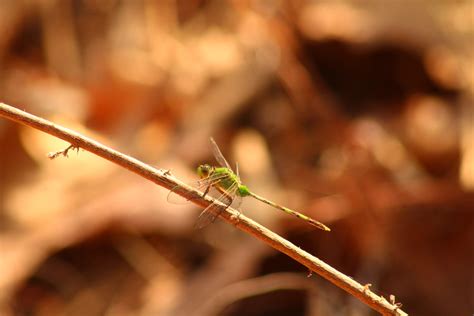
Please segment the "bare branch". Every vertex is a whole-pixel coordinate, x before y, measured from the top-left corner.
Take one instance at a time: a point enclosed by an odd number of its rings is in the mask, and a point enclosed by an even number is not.
[[[66,154],[68,149],[77,148],[82,148],[131,171],[163,187],[169,189],[204,208],[214,201],[210,196],[202,197],[200,192],[188,186],[170,174],[168,170],[154,168],[134,158],[121,153],[76,132],[0,102],[0,116],[37,129],[62,139],[72,144],[67,150],[60,152],[55,155]],[[370,285],[362,285],[314,256],[296,246],[285,239],[233,209],[220,204],[222,210],[220,216],[241,230],[259,239],[275,249],[285,254],[318,274],[366,304],[383,315],[398,315],[402,316],[407,314],[401,310],[399,303],[389,302],[384,298],[377,295],[369,289]]]

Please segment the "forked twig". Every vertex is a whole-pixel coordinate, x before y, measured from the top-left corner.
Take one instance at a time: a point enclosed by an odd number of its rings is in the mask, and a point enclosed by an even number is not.
[[[200,192],[188,186],[171,175],[169,171],[162,169],[156,169],[134,158],[121,153],[76,132],[0,102],[0,116],[37,129],[67,141],[72,145],[55,156],[62,154],[67,155],[67,151],[74,148],[82,148],[131,171],[161,186],[171,190],[200,206],[204,208],[215,201],[209,196],[203,197]],[[407,314],[401,310],[399,304],[392,303],[377,295],[369,289],[369,285],[364,286],[347,276],[263,226],[250,219],[231,208],[227,207],[223,204],[219,204],[222,208],[220,216],[240,229],[263,241],[275,249],[285,254],[336,285],[383,315],[397,315],[402,316]]]
[[[66,149],[54,152],[50,152],[47,156],[52,160],[56,158],[61,155],[65,156],[63,157],[68,157],[68,154],[70,150],[76,150],[78,153],[80,148],[71,144]]]

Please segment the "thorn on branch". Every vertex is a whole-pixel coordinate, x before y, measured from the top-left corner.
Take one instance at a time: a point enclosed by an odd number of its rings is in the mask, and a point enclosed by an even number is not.
[[[369,290],[370,292],[370,287],[373,285],[370,283],[368,283],[363,286],[363,291],[366,295]]]
[[[78,146],[76,146],[72,144],[71,144],[65,149],[60,151],[47,153],[48,158],[52,160],[56,158],[61,155],[65,156],[63,157],[68,157],[68,152],[71,150],[76,150],[78,154],[80,147]]]
[[[398,303],[397,304],[395,295],[391,294],[389,297],[389,300],[391,304],[395,306],[394,312],[395,311],[403,306],[403,304],[402,303]]]

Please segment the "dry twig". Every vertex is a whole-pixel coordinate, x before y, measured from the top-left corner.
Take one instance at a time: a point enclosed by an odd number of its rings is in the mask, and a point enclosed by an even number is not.
[[[131,171],[167,189],[174,189],[176,193],[202,207],[206,207],[215,201],[209,196],[203,197],[200,192],[188,186],[171,175],[169,171],[161,169],[156,169],[134,158],[123,154],[78,133],[0,102],[0,116],[37,129],[67,141],[72,145],[67,148],[82,148]],[[224,219],[243,231],[261,240],[277,250],[285,254],[323,277],[377,311],[384,315],[401,315],[408,315],[400,309],[400,305],[389,302],[384,298],[371,291],[368,286],[364,286],[308,253],[261,225],[239,213],[233,209],[221,204],[222,210],[220,214]]]

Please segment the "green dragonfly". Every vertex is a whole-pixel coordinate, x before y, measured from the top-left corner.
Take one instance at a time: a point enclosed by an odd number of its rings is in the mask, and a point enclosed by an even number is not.
[[[197,187],[203,190],[203,198],[213,189],[217,190],[220,194],[215,201],[223,203],[227,207],[232,206],[238,210],[243,197],[250,196],[266,204],[305,221],[314,226],[325,231],[331,231],[328,227],[322,223],[311,218],[303,214],[277,204],[258,195],[249,190],[247,186],[242,183],[239,176],[238,165],[236,165],[236,172],[234,172],[224,157],[213,138],[210,138],[211,145],[213,153],[220,167],[216,167],[206,164],[201,165],[197,168],[197,172],[200,179]],[[202,228],[215,221],[222,209],[214,202],[204,209],[201,213],[196,223],[196,228]],[[168,201],[173,192],[171,190]]]

